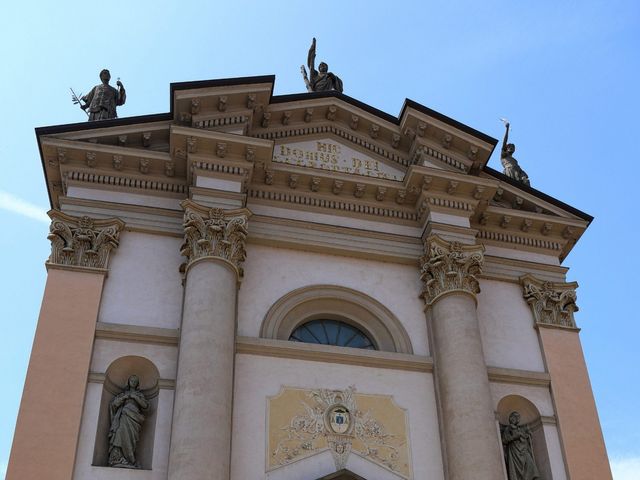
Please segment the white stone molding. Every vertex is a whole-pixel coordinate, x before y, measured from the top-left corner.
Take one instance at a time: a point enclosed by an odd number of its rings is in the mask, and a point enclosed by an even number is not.
[[[541,280],[528,274],[521,277],[520,281],[523,287],[523,295],[532,310],[536,325],[550,326],[573,329],[577,329],[573,313],[579,310],[576,301],[577,299],[575,290],[578,286],[577,282],[551,282]]]
[[[180,253],[187,258],[187,268],[194,262],[202,258],[213,257],[221,259],[232,265],[238,274],[238,279],[242,278],[243,272],[242,265],[246,256],[245,243],[248,232],[248,220],[250,213],[247,209],[225,210],[218,208],[210,208],[204,207],[190,200],[186,200],[180,203],[185,211],[183,224],[184,232],[184,241]]]
[[[103,269],[107,269],[110,252],[119,246],[119,235],[125,224],[120,219],[114,218],[97,220],[87,216],[77,217],[65,214],[56,210],[51,210],[47,213],[51,219],[50,232],[47,238],[51,241],[52,251],[46,264],[64,266]]]
[[[436,235],[430,235],[425,242],[425,254],[421,258],[421,279],[425,285],[422,295],[428,305],[432,304],[440,297],[451,292],[462,292],[472,295],[475,300],[475,295],[480,292],[479,284],[476,276],[480,274],[482,269],[484,247],[480,245],[464,245],[458,242],[448,242]]]
[[[283,296],[271,306],[263,321],[260,334],[262,338],[288,340],[292,332],[305,321],[322,318],[344,321],[357,327],[369,336],[380,351],[407,353],[413,353],[410,338],[401,323],[393,313],[376,300],[364,294],[345,287],[330,285],[312,285],[294,290]]]

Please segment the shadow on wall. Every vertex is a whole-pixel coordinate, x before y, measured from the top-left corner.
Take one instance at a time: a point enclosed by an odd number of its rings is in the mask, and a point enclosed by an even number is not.
[[[139,356],[126,356],[115,360],[107,369],[103,386],[94,450],[92,466],[109,467],[109,434],[112,418],[110,404],[116,396],[125,390],[129,378],[133,375],[137,376],[139,380],[139,389],[150,404],[144,412],[144,419],[135,451],[136,460],[140,469],[151,470],[159,388],[159,372],[155,365],[147,359]]]

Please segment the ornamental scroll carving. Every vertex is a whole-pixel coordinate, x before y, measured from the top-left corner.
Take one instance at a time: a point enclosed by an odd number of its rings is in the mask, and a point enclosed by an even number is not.
[[[119,235],[124,226],[124,222],[116,218],[97,220],[87,216],[77,217],[68,215],[58,211],[53,210],[48,213],[52,221],[48,238],[51,242],[52,250],[47,264],[82,267],[99,268],[107,268],[110,252],[119,246]]]
[[[476,277],[482,271],[484,246],[478,245],[464,245],[458,242],[448,242],[433,234],[425,242],[425,255],[421,257],[421,279],[424,285],[422,296],[428,304],[432,304],[443,294],[453,291],[462,291],[474,295],[480,292],[479,283]]]
[[[185,211],[183,225],[185,234],[180,253],[187,258],[187,265],[200,258],[207,257],[217,257],[228,261],[236,267],[240,278],[243,274],[242,264],[246,258],[245,241],[247,234],[249,211],[245,209],[233,210],[225,210],[218,208],[206,208],[187,199],[181,204]]]
[[[358,394],[353,386],[343,390],[314,389],[310,390],[284,387],[278,395],[268,400],[268,470],[276,469],[327,450],[331,452],[337,470],[344,469],[352,452],[393,472],[402,478],[408,479],[412,478],[407,417],[406,412],[395,403],[392,397],[381,395]]]
[[[573,313],[579,310],[576,302],[577,299],[575,290],[578,286],[577,282],[566,283],[562,282],[550,282],[540,280],[530,275],[525,275],[519,279],[523,287],[523,296],[532,309],[536,324],[551,325],[570,328],[576,328],[576,325]]]

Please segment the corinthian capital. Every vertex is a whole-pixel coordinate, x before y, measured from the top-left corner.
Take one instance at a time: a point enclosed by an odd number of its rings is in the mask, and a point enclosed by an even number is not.
[[[248,218],[251,214],[247,209],[227,210],[204,207],[190,200],[185,200],[181,204],[185,211],[183,224],[185,235],[180,254],[187,257],[187,266],[196,260],[205,257],[216,257],[227,261],[235,267],[240,278],[243,274],[242,264],[246,257],[245,240],[248,233]]]
[[[464,245],[458,242],[448,242],[435,235],[431,235],[425,243],[425,255],[421,257],[421,279],[424,284],[422,296],[429,305],[436,301],[442,295],[451,292],[458,291],[468,293],[474,296],[480,292],[479,284],[476,275],[482,272],[484,246],[478,245]]]
[[[571,328],[576,328],[573,312],[580,310],[576,304],[576,294],[575,290],[578,286],[577,282],[566,283],[562,282],[546,282],[527,274],[519,279],[523,287],[523,296],[532,309],[532,311],[537,325],[550,325]]]
[[[96,220],[86,216],[78,217],[65,214],[52,209],[48,214],[52,220],[48,237],[51,242],[52,250],[48,261],[48,265],[58,265],[80,267],[98,268],[102,269],[107,268],[109,255],[112,250],[119,246],[119,235],[124,226],[124,222],[116,218]]]

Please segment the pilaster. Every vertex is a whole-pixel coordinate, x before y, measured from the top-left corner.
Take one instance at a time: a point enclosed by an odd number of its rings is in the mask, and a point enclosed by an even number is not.
[[[47,264],[48,275],[26,379],[6,479],[13,480],[32,478],[46,478],[54,480],[69,480],[72,476],[95,329],[101,298],[104,279],[108,271],[109,256],[118,245],[119,235],[125,224],[117,219],[94,220],[88,217],[75,217],[53,210],[48,213],[52,220],[49,237],[52,248]]]
[[[578,310],[576,292],[577,282],[545,282],[531,275],[525,275],[519,279],[523,287],[523,296],[531,308],[536,327],[538,331],[544,358],[551,380],[551,389],[557,414],[558,423],[569,479],[612,479],[610,468],[590,382],[573,313]]]

